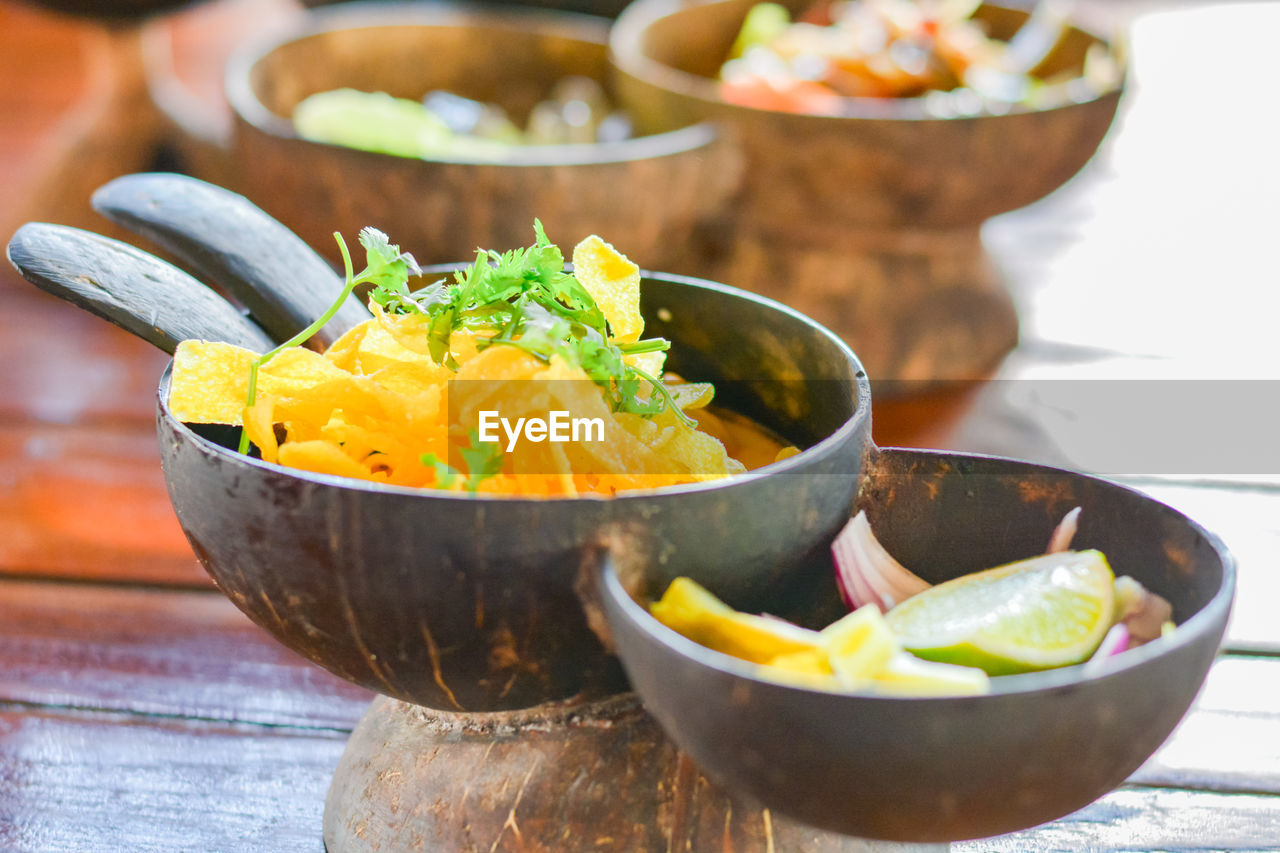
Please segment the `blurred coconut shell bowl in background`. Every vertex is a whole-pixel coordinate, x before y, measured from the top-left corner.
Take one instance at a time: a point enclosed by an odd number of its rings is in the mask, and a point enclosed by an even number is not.
[[[620,141],[553,145],[510,145],[501,154],[464,147],[421,157],[396,156],[300,138],[292,119],[295,107],[309,96],[346,88],[415,100],[437,90],[502,107],[516,125],[524,126],[533,108],[566,76],[602,81],[607,79],[607,23],[602,19],[543,10],[413,3],[376,4],[352,3],[308,12],[271,38],[241,47],[227,67],[227,93],[235,115],[234,162],[242,191],[332,260],[338,259],[332,232],[353,233],[370,224],[392,234],[423,263],[471,257],[477,246],[517,246],[531,242],[533,218],[540,218],[552,240],[573,241],[591,233],[611,234],[619,249],[650,267],[670,267],[697,223],[718,213],[739,179],[738,157],[709,124],[696,124]]]
[[[987,218],[1031,203],[1062,185],[1088,162],[1112,123],[1123,85],[1123,65],[1104,40],[1074,26],[1060,26],[1033,72],[1039,80],[1072,79],[1034,104],[996,104],[943,92],[912,98],[840,98],[831,115],[802,114],[729,103],[721,97],[717,76],[755,0],[636,0],[621,14],[610,36],[618,96],[642,132],[658,132],[710,120],[734,133],[748,161],[731,236],[695,273],[754,289],[790,304],[841,334],[855,348],[875,379],[934,380],[985,376],[1016,341],[1017,321],[1012,302],[985,252],[978,231]],[[973,15],[994,39],[1008,40],[1029,20],[1028,11],[983,4]],[[1094,86],[1083,75],[1090,48],[1114,58],[1112,79]],[[792,14],[802,14],[812,0],[784,0]]]

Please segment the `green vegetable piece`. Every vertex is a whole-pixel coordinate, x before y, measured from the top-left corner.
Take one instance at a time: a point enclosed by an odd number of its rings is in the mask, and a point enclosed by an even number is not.
[[[469,432],[470,440],[470,447],[462,448],[460,452],[468,470],[467,489],[475,492],[483,480],[501,473],[505,456],[500,443],[480,441],[477,431],[473,429]]]
[[[416,101],[393,97],[385,93],[369,93],[347,88],[314,94],[301,101],[295,108],[293,118],[295,129],[305,139],[376,152],[408,157],[420,157],[450,146],[453,134],[443,121]]]
[[[469,431],[470,445],[459,450],[466,467],[464,486],[470,492],[476,492],[484,480],[501,473],[505,456],[500,444],[481,441],[476,430]],[[438,484],[441,488],[450,489],[464,473],[438,458],[434,453],[427,453],[420,456],[422,464],[434,469]]]
[[[729,59],[740,58],[749,48],[759,45],[767,45],[784,32],[791,23],[790,14],[784,6],[776,3],[760,3],[751,8],[744,20],[741,28],[730,50]]]
[[[446,489],[450,488],[461,474],[446,462],[442,461],[433,453],[422,454],[420,458],[423,465],[434,469],[437,485],[441,488]]]
[[[400,251],[398,246],[391,244],[386,234],[372,227],[366,227],[360,231],[359,242],[366,251],[366,269],[360,274],[360,280],[398,293],[408,294],[407,281],[409,275],[421,275],[421,271],[412,255]]]

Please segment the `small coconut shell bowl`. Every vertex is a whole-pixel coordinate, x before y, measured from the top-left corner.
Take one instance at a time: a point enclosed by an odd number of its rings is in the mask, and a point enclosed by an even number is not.
[[[670,368],[686,376],[722,384],[720,402],[807,449],[790,459],[732,479],[596,499],[487,498],[441,491],[389,487],[281,468],[234,452],[237,430],[202,430],[177,422],[167,407],[167,383],[161,385],[157,420],[163,467],[177,516],[203,565],[237,605],[282,642],[339,676],[396,698],[435,708],[470,711],[528,707],[540,702],[616,692],[626,686],[616,661],[593,632],[585,592],[607,553],[624,564],[643,564],[667,579],[691,573],[742,605],[761,608],[787,591],[848,517],[870,437],[869,383],[854,355],[833,335],[776,302],[720,285],[672,276],[650,276],[643,281],[647,333],[672,340]]]
[[[642,606],[665,587],[622,569],[606,573],[603,595],[616,647],[633,687],[666,732],[713,779],[780,813],[836,833],[896,841],[943,842],[1002,834],[1054,820],[1086,805],[1121,783],[1163,743],[1190,705],[1215,655],[1229,616],[1235,583],[1233,561],[1220,541],[1182,515],[1135,490],[1082,474],[1007,459],[930,451],[887,449],[872,453],[857,500],[889,553],[933,583],[1041,553],[1057,521],[1074,506],[1084,508],[1073,547],[1103,550],[1117,575],[1126,573],[1171,602],[1178,627],[1171,635],[1115,657],[1102,667],[1078,666],[993,679],[990,695],[932,698],[840,694],[789,686],[763,677],[755,666],[697,645],[659,623]],[[811,614],[825,612],[820,598],[810,601]]]

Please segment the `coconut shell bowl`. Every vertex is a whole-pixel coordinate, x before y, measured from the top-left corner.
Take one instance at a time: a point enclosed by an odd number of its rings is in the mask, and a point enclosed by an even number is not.
[[[1138,492],[1086,475],[1007,459],[876,447],[871,439],[869,382],[858,359],[836,335],[778,302],[727,285],[650,273],[642,284],[649,331],[672,340],[672,369],[719,384],[722,402],[804,448],[787,460],[726,480],[626,494],[611,500],[498,498],[392,487],[291,470],[234,452],[234,436],[180,423],[166,405],[167,375],[160,378],[157,417],[161,461],[175,510],[197,556],[224,593],[266,632],[329,671],[381,693],[352,735],[328,793],[323,834],[330,851],[412,850],[638,851],[642,850],[937,851],[954,841],[1016,830],[1065,815],[1117,786],[1162,743],[1189,706],[1217,650],[1234,591],[1233,561],[1218,540],[1186,517]],[[643,606],[678,575],[689,575],[738,608],[822,625],[840,611],[828,546],[855,506],[866,509],[879,539],[929,582],[1040,553],[1066,510],[1084,507],[1074,547],[1103,549],[1114,567],[1170,601],[1178,629],[1095,670],[1079,666],[999,679],[988,696],[905,698],[824,692],[762,680],[754,667],[689,642],[658,623]],[[271,342],[289,330],[232,309],[192,277],[129,246],[73,229],[29,223],[10,241],[9,257],[28,279],[169,349],[184,335]],[[182,199],[197,199],[204,230],[267,234],[267,245],[300,260],[306,246],[247,202],[205,186],[186,186]],[[226,258],[152,225],[147,230],[207,280],[263,286],[254,268],[271,269],[273,254],[251,247]],[[163,214],[172,180],[147,176],[103,189],[98,206],[132,228],[126,207]],[[191,288],[205,290],[206,309],[193,314]]]
[[[416,100],[437,89],[501,107],[522,128],[533,108],[566,76],[583,76],[608,86],[607,21],[592,16],[509,6],[360,2],[313,10],[296,16],[290,28],[243,47],[229,62],[225,86],[234,114],[234,160],[243,192],[332,260],[337,260],[332,231],[352,233],[370,223],[413,247],[419,262],[450,262],[473,257],[477,246],[528,244],[532,219],[539,217],[550,234],[611,233],[623,251],[661,263],[683,249],[689,230],[719,210],[737,183],[739,158],[708,125],[601,143],[514,146],[496,163],[466,156],[408,158],[307,140],[294,132],[293,109],[309,95],[346,87]]]
[[[666,130],[710,120],[734,134],[746,157],[747,167],[732,235],[698,272],[753,289],[792,305],[846,338],[877,379],[930,380],[983,376],[1017,340],[1017,319],[1011,300],[984,249],[978,232],[984,220],[1035,201],[1063,184],[1090,159],[1113,120],[1121,89],[1075,91],[1060,107],[1032,109],[1014,106],[1000,114],[940,115],[927,98],[843,98],[837,115],[809,115],[736,105],[720,98],[716,78],[753,0],[636,0],[620,16],[610,36],[618,96],[644,131]],[[1081,72],[1086,51],[1102,40],[1080,29],[1070,28],[1034,72],[1045,77]],[[1008,39],[1028,17],[1025,11],[984,4],[976,14],[993,38]],[[796,14],[813,4],[808,0],[780,0]]]

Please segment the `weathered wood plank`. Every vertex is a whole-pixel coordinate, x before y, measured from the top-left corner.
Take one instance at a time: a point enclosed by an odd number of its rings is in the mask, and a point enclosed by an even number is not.
[[[187,721],[137,721],[96,714],[58,714],[0,711],[0,778],[10,783],[0,786],[0,846],[7,850],[58,853],[86,850],[174,851],[217,850],[223,853],[321,851],[320,830],[324,794],[343,747],[343,734],[283,729],[266,730]],[[1280,797],[1163,789],[1129,786],[1059,821],[1019,833],[952,846],[954,853],[981,851],[1273,850],[1280,835]]]
[[[153,430],[130,425],[72,426],[0,425],[0,574],[40,575],[209,586],[211,582],[196,561],[172,511],[162,477]]]
[[[1204,687],[1195,704],[1196,708],[1205,711],[1230,713],[1275,718],[1280,717],[1280,658],[1225,655],[1216,661],[1210,671]]]
[[[29,710],[0,710],[0,849],[24,853],[71,853],[75,851],[130,851],[134,853],[172,853],[176,851],[322,853],[321,822],[325,792],[344,745],[345,733],[248,728],[188,721],[136,721],[106,715],[36,713]]]
[[[0,580],[0,701],[263,724],[350,730],[373,697],[370,693],[333,676],[277,643],[219,594],[206,592],[150,590],[79,584],[55,584]]]
[[[1268,795],[1231,794],[1134,787],[1125,787],[1058,821],[1024,831],[994,838],[954,844],[951,853],[1052,853],[1087,850],[1091,853],[1150,851],[1249,851],[1276,850],[1280,839],[1280,797]]]
[[[1191,711],[1160,750],[1128,781],[1157,786],[1231,792],[1280,794],[1280,658],[1226,656],[1216,661]]]
[[[0,295],[5,309],[0,313],[0,363],[7,366],[0,374],[0,419],[6,422],[28,421],[55,424],[105,420],[136,423],[140,431],[151,433],[156,388],[168,356],[107,322],[43,293],[26,282],[6,262],[0,261]]]
[[[0,584],[0,701],[268,724],[350,729],[373,695],[333,677],[279,645],[217,593],[131,589],[78,584],[52,584],[10,580]],[[1132,779],[1146,784],[1230,791],[1280,791],[1280,658],[1226,657],[1216,662],[1195,707],[1167,744]]]
[[[1256,716],[1206,711],[1192,711],[1183,721],[1173,736],[1151,760],[1131,777],[1130,781],[1164,787],[1280,795],[1280,716]]]

